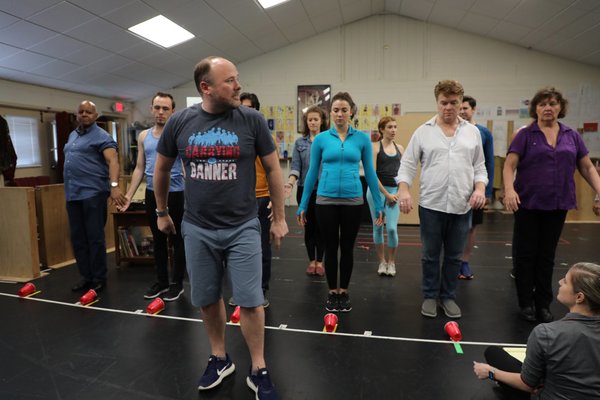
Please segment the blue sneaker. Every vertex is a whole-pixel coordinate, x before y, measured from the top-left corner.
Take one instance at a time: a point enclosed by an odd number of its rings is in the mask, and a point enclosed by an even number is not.
[[[252,372],[249,374],[246,381],[249,388],[253,390],[256,394],[255,400],[277,400],[278,398],[275,388],[270,379],[269,373],[266,368],[262,368],[257,371],[256,375],[252,374]]]
[[[470,280],[474,278],[474,275],[471,270],[468,262],[463,261],[461,265],[459,277],[459,279],[466,280]]]
[[[232,362],[228,354],[226,354],[226,359],[222,360],[213,355],[212,354],[209,358],[208,364],[203,375],[200,379],[198,385],[198,390],[206,390],[214,388],[221,383],[223,379],[231,374],[235,371],[235,366]]]

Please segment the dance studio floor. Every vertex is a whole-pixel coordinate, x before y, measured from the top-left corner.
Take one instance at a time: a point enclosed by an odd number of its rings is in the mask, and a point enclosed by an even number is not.
[[[266,360],[281,399],[448,399],[501,399],[491,382],[477,380],[472,373],[472,360],[482,360],[485,347],[492,344],[515,347],[524,345],[533,325],[518,319],[514,282],[510,277],[512,217],[498,212],[486,214],[484,224],[478,228],[478,240],[471,264],[475,274],[475,280],[460,282],[457,300],[464,316],[458,321],[463,335],[461,346],[464,353],[459,354],[444,332],[443,326],[448,320],[439,309],[437,319],[421,317],[420,266],[420,244],[418,227],[399,227],[400,245],[397,258],[397,274],[393,279],[376,275],[377,264],[369,226],[362,225],[355,251],[355,263],[350,292],[354,310],[339,316],[338,331],[332,334],[323,333],[324,304],[327,291],[325,279],[305,276],[306,258],[301,231],[293,217],[295,208],[287,207],[290,234],[273,254],[273,270],[269,298],[271,305],[266,311]],[[156,317],[140,313],[149,302],[142,296],[154,277],[153,267],[141,265],[114,267],[114,255],[110,254],[108,287],[91,307],[75,306],[80,296],[69,289],[78,279],[77,268],[72,266],[50,271],[48,275],[33,282],[42,293],[25,300],[15,296],[21,284],[0,283],[0,400],[223,399],[253,399],[253,394],[244,381],[251,362],[238,325],[228,325],[226,332],[227,349],[236,365],[236,372],[218,388],[204,392],[197,392],[197,380],[204,370],[209,352],[209,346],[199,313],[189,302],[189,285],[185,285],[186,293]],[[555,281],[564,275],[569,265],[578,261],[599,262],[600,224],[566,224],[557,250]],[[550,308],[556,317],[562,317],[567,310],[555,301]]]

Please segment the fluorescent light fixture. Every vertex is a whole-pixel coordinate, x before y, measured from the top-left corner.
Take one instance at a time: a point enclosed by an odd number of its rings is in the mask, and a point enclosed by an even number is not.
[[[196,37],[191,33],[162,15],[159,15],[146,21],[131,27],[128,30],[154,43],[166,48],[169,48]]]
[[[257,0],[261,7],[262,7],[265,9],[273,7],[288,1],[290,0]]]

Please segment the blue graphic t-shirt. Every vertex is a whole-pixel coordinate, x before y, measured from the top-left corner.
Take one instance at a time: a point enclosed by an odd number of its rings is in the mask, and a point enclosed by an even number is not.
[[[265,120],[259,112],[247,107],[239,107],[221,114],[211,114],[204,111],[200,105],[194,105],[176,113],[168,120],[156,150],[165,156],[173,158],[179,155],[185,166],[185,221],[206,228],[226,228],[240,225],[257,216],[255,192],[255,156],[263,156],[275,151],[275,146]]]

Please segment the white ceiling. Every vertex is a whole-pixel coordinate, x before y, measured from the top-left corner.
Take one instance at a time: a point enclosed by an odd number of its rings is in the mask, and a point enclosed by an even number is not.
[[[376,14],[395,14],[429,22],[534,49],[600,67],[600,0],[294,0],[264,11],[251,0],[0,0],[0,78],[124,100],[135,100],[151,96],[156,90],[166,90],[190,81],[195,63],[207,55],[222,55],[236,62],[241,62],[348,23]],[[194,33],[197,38],[170,49],[157,47],[129,33],[127,28],[160,13]]]

